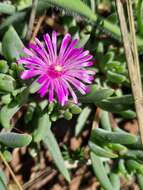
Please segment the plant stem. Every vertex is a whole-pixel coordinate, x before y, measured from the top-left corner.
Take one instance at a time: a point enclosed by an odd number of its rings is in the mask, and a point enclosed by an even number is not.
[[[29,23],[27,31],[26,38],[28,40],[30,40],[32,33],[32,31],[33,27],[36,14],[37,4],[38,6],[38,0],[32,0],[32,8],[30,16]]]
[[[17,185],[19,189],[19,190],[23,190],[22,186],[20,184],[16,178],[16,177],[11,168],[5,159],[2,153],[0,151],[0,156],[3,162],[8,169],[13,179]]]
[[[35,28],[31,39],[30,42],[33,42],[34,40],[37,35],[37,33],[38,33],[41,26],[41,25],[46,17],[46,14],[43,14],[39,19],[37,24]]]
[[[120,27],[122,35],[125,52],[126,59],[129,73],[134,100],[138,123],[141,140],[141,141],[143,145],[143,116],[142,118],[143,110],[143,103],[142,88],[141,83],[139,66],[138,55],[136,45],[135,33],[133,16],[131,13],[131,7],[129,7],[128,6],[128,11],[130,14],[129,23],[130,21],[130,27],[132,39],[130,37],[128,31],[125,17],[124,12],[123,6],[121,0],[116,0],[117,11],[118,13],[120,23]],[[130,0],[129,1],[129,6],[130,6],[131,2]],[[131,43],[132,41],[133,48],[131,47]]]
[[[135,27],[133,13],[132,4],[131,0],[127,0],[127,7],[129,20],[129,24],[131,36],[132,42],[132,52],[134,60],[134,63],[137,69],[139,82],[141,92],[142,94],[142,86],[141,79],[140,75],[141,77],[140,71],[139,60],[137,47],[136,40]]]

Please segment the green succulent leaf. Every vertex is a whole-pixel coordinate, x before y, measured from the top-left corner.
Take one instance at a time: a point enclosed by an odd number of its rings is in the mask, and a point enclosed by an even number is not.
[[[0,169],[0,189],[2,190],[6,190],[7,188],[8,179],[7,178],[4,172]]]
[[[118,174],[112,172],[111,174],[110,172],[110,177],[109,175],[111,183],[113,187],[113,189],[118,190],[120,190],[120,178]]]
[[[15,6],[11,5],[7,3],[0,3],[0,13],[9,14],[13,14],[14,13],[16,9]]]
[[[79,97],[80,101],[84,102],[85,103],[92,103],[99,104],[97,103],[104,99],[106,99],[111,96],[114,92],[114,90],[110,89],[103,89],[105,88],[100,89],[96,86],[98,85],[92,85],[88,88],[90,88],[90,92],[86,95],[81,97]]]
[[[90,149],[90,150],[96,154],[98,156],[110,158],[117,158],[118,156],[118,155],[111,152],[112,151],[107,150],[96,144],[91,141],[90,140],[88,144]]]
[[[18,104],[14,103],[14,104],[12,103],[7,105],[6,105],[1,108],[0,113],[0,121],[1,125],[5,128],[9,128],[12,127],[10,121],[11,123],[11,120],[15,113],[19,110],[21,106]]]
[[[91,109],[89,107],[85,107],[81,112],[77,119],[77,122],[75,128],[75,135],[78,136],[84,127],[87,120],[91,112]]]
[[[16,82],[14,78],[9,75],[4,74],[0,73],[0,91],[5,92],[12,92],[14,89],[16,85]]]
[[[97,128],[95,129],[93,129],[91,133],[91,138],[94,142],[94,139],[100,141],[98,142],[107,143],[113,143],[128,144],[132,144],[136,142],[137,142],[137,137],[128,133],[124,132],[110,132],[103,129]]]
[[[30,135],[26,134],[20,134],[12,132],[3,132],[1,133],[0,134],[0,143],[6,146],[11,147],[13,148],[26,146],[31,142],[32,138]]]
[[[51,155],[55,163],[57,168],[58,168],[61,173],[69,183],[70,179],[70,176],[68,171],[65,165],[64,160],[63,158],[60,150],[56,140],[50,128],[51,127],[47,127],[47,128],[48,129],[44,131],[45,133],[44,137],[45,137],[43,141],[46,147],[48,148]],[[47,118],[44,120],[47,120],[48,122],[49,118],[48,114],[44,114],[46,115],[43,117]],[[47,123],[44,122],[44,126],[46,124],[46,127],[47,125]]]
[[[8,128],[12,127],[11,122],[11,120],[14,115],[21,107],[25,102],[26,104],[26,102],[28,98],[29,93],[28,88],[24,88],[26,87],[18,89],[19,93],[18,91],[19,95],[18,93],[17,96],[15,98],[15,100],[14,100],[8,104],[2,107],[0,111],[0,123],[1,123],[3,127]]]
[[[4,60],[0,60],[0,73],[7,73],[9,67],[8,66],[7,61]]]
[[[122,95],[124,96],[109,97],[106,99],[104,99],[97,103],[98,106],[102,108],[102,109],[110,112],[114,112],[116,113],[121,112],[127,110],[129,110],[132,106],[133,108],[133,99],[132,95]]]
[[[130,160],[132,159],[126,161],[127,168],[130,170],[128,171],[136,171],[141,174],[143,175],[143,165],[140,163],[134,160]]]
[[[39,142],[44,139],[45,139],[45,133],[46,135],[45,131],[49,130],[47,129],[51,127],[51,123],[48,115],[46,114],[48,113],[43,113],[45,114],[41,114],[38,119],[37,124],[37,126],[34,131],[33,135],[33,139],[35,142]]]
[[[140,189],[141,190],[143,190],[143,175],[141,174],[137,174],[137,179]]]
[[[17,33],[13,27],[11,25],[5,34],[2,41],[2,50],[5,57],[8,61],[12,61],[16,60],[20,58],[20,55],[22,55],[22,49],[24,46]]]
[[[95,174],[95,175],[101,184],[102,187],[106,190],[113,190],[112,184],[111,183],[108,177],[102,161],[101,162],[101,158],[92,152],[90,154],[92,164],[93,170]]]
[[[16,12],[10,16],[5,19],[1,24],[0,27],[0,31],[7,29],[9,26],[14,24],[18,22],[22,22],[20,21],[24,20],[25,16],[26,16],[26,12],[24,11],[22,12]]]
[[[47,2],[52,6],[54,6],[65,9],[66,10],[71,12],[72,13],[80,15],[93,21],[96,21],[97,17],[96,16],[89,7],[80,0],[72,1],[70,1],[70,4],[68,1],[64,0],[43,0],[43,2]]]
[[[113,83],[117,83],[118,84],[119,83],[120,84],[125,81],[126,81],[126,76],[122,75],[124,74],[115,73],[117,72],[107,71],[107,76],[108,80],[112,82]]]
[[[100,115],[100,121],[102,128],[106,130],[111,131],[111,125],[109,117],[109,113],[108,112],[103,110]]]

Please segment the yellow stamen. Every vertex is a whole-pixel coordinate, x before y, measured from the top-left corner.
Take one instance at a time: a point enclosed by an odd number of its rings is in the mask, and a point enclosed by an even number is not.
[[[56,65],[55,68],[55,70],[60,72],[61,70],[62,72],[62,67],[60,65]]]

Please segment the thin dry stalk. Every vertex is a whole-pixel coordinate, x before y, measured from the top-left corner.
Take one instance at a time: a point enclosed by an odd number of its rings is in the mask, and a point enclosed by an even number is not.
[[[130,0],[128,1],[129,5],[128,7],[128,11],[130,14],[129,22],[131,22],[130,25],[130,27],[132,39],[130,39],[128,31],[122,3],[120,0],[116,0],[117,11],[118,13],[120,24],[121,33],[122,35],[125,52],[126,59],[130,78],[133,95],[137,117],[140,135],[142,144],[143,144],[143,116],[142,118],[143,110],[143,100],[141,82],[139,68],[138,54],[137,52],[136,43],[135,32],[133,16],[130,9],[132,8],[131,2]]]
[[[35,19],[37,6],[38,4],[38,0],[33,0],[32,3],[32,8],[30,16],[29,23],[27,31],[26,38],[28,40],[30,40],[32,33],[32,31]]]
[[[42,24],[46,17],[46,14],[42,15],[39,19],[37,24],[35,28],[31,39],[30,42],[33,42],[39,31]]]
[[[142,86],[141,79],[140,75],[141,77],[140,71],[139,60],[137,47],[136,40],[136,34],[134,20],[132,5],[132,4],[131,0],[127,0],[127,7],[129,22],[130,31],[132,42],[131,40],[132,46],[132,52],[134,60],[134,63],[137,69],[139,82],[140,88],[141,93],[140,91],[141,94],[142,92]]]
[[[22,186],[21,185],[17,179],[16,178],[16,177],[11,168],[5,159],[1,152],[0,151],[0,156],[3,162],[8,169],[12,177],[19,189],[19,190],[23,190]]]

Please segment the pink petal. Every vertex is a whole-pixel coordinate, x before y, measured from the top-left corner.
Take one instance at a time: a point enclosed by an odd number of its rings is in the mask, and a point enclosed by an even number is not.
[[[23,48],[23,52],[24,52],[28,55],[32,57],[34,56],[34,53],[32,52],[27,48]]]
[[[48,79],[47,75],[43,74],[45,75],[41,75],[38,79],[37,81],[40,85],[41,84]]]
[[[49,56],[45,48],[44,49],[44,45],[40,42],[38,38],[35,38],[35,41],[37,44],[42,50],[46,57],[48,61],[49,63],[50,61]]]
[[[24,70],[21,74],[21,79],[28,79],[36,76],[37,75],[41,74],[41,71],[37,70]]]
[[[64,54],[63,61],[65,61],[68,56],[73,49],[76,44],[77,44],[78,40],[76,39],[74,39],[68,47]]]
[[[55,56],[57,57],[57,34],[54,30],[52,33],[52,42]]]
[[[49,97],[49,102],[53,102],[54,98],[54,85],[52,81],[50,84]]]
[[[70,34],[66,34],[63,39],[62,42],[59,54],[60,60],[62,58],[70,41],[71,39],[71,35]]]
[[[66,80],[62,79],[67,86],[72,96],[75,103],[76,105],[78,102],[77,97],[72,88],[68,82]]]
[[[44,36],[44,40],[46,44],[47,48],[49,52],[49,56],[51,60],[51,62],[55,60],[54,52],[51,39],[49,35],[50,34],[45,34]]]
[[[43,97],[44,97],[48,90],[49,85],[50,83],[48,79],[39,90],[38,92],[42,98]]]

